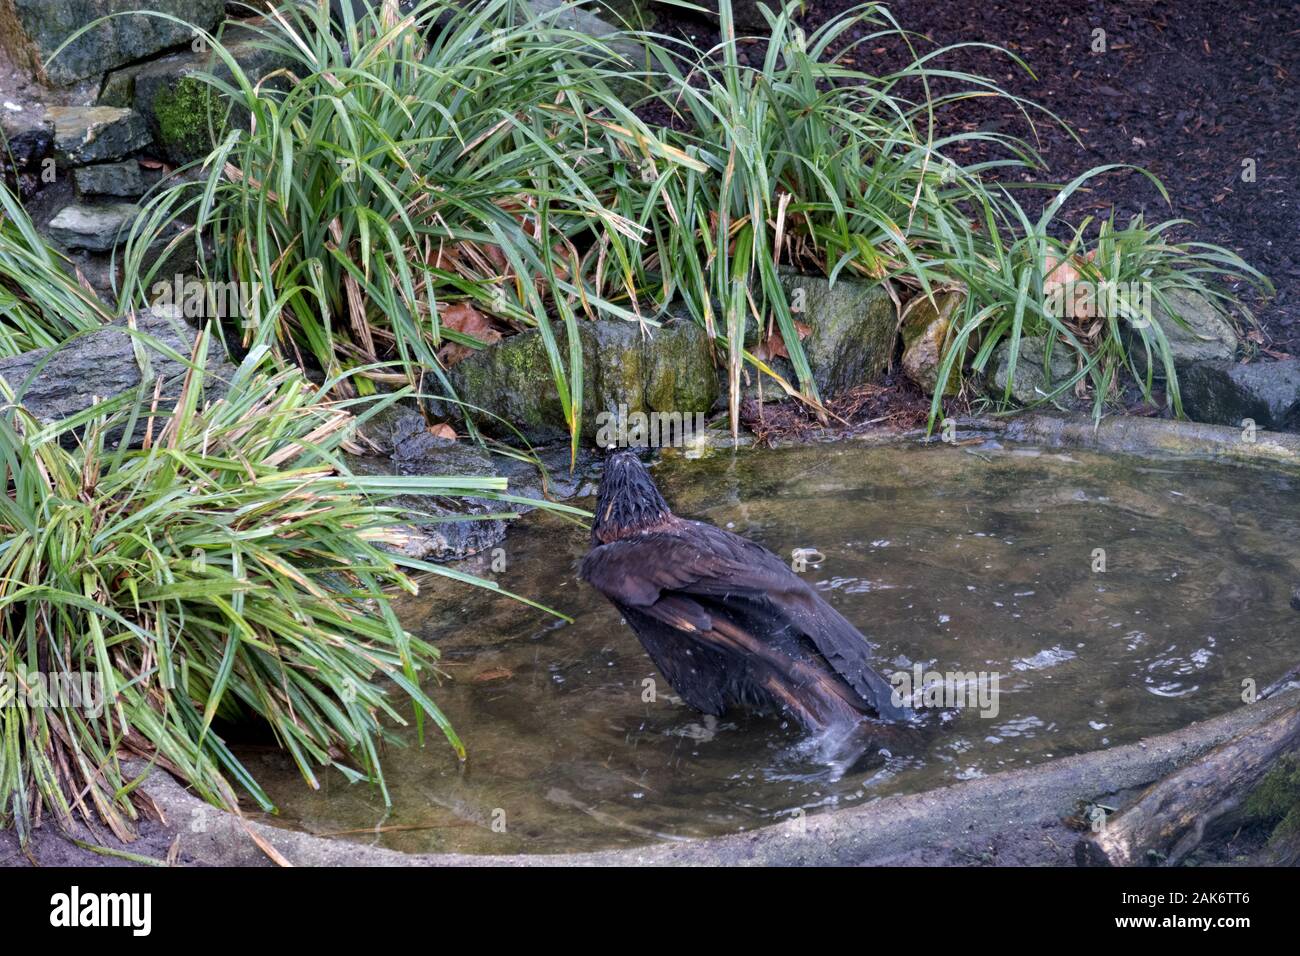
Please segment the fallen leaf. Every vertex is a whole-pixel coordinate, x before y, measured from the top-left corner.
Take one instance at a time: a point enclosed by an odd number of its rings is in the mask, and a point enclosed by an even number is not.
[[[754,356],[761,361],[767,361],[773,358],[789,358],[788,350],[779,330],[774,329],[758,346],[754,351]],[[794,324],[797,335],[801,341],[809,336],[812,330],[810,326],[795,319]]]
[[[448,307],[440,316],[442,327],[464,334],[485,344],[491,344],[500,340],[502,335],[493,325],[489,316],[468,303],[457,303]],[[445,342],[439,351],[439,357],[448,368],[474,353],[473,348],[452,342]]]
[[[1081,281],[1083,277],[1076,266],[1082,264],[1078,256],[1067,262],[1063,262],[1052,253],[1045,253],[1043,266],[1044,276],[1043,290],[1045,296],[1050,297],[1056,289],[1063,289]],[[1076,316],[1075,304],[1072,296],[1065,299],[1066,317],[1075,318],[1089,318],[1093,317],[1086,303],[1080,303],[1084,306]],[[1083,256],[1083,261],[1092,262],[1095,256],[1095,249]]]

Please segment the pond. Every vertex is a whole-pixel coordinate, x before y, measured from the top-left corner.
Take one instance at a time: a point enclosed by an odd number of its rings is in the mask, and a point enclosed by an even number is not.
[[[279,824],[412,852],[545,853],[619,847],[737,832],[898,793],[915,792],[1169,731],[1238,706],[1249,681],[1261,689],[1296,663],[1300,618],[1288,599],[1300,576],[1300,478],[1291,473],[1196,461],[1165,461],[986,444],[977,447],[836,445],[668,458],[653,473],[676,512],[733,529],[783,555],[811,547],[825,558],[802,573],[873,642],[878,671],[983,675],[996,685],[995,707],[963,706],[929,719],[925,728],[849,767],[823,758],[792,722],[734,713],[716,720],[693,711],[673,695],[614,608],[577,578],[577,565],[589,544],[582,528],[538,513],[521,520],[506,542],[502,586],[540,599],[575,619],[570,625],[505,599],[434,581],[400,608],[410,628],[441,646],[449,679],[430,689],[470,750],[462,768],[435,730],[425,747],[390,748],[384,763],[394,805],[388,810],[376,790],[331,774],[312,792],[279,753],[245,751],[251,769],[280,807]]]

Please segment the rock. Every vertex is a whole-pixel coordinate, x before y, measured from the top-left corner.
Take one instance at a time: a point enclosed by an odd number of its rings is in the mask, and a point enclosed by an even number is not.
[[[765,403],[780,402],[790,397],[772,378],[746,364],[741,371],[741,400],[761,400]],[[797,375],[789,359],[775,355],[764,362],[772,371],[794,387],[798,387]],[[725,364],[725,354],[720,353],[721,364],[718,369],[719,396],[715,404],[715,410],[720,412],[729,409],[728,382],[728,371]],[[726,436],[727,445],[731,447],[731,437],[729,431]]]
[[[50,107],[46,112],[55,125],[55,148],[60,165],[70,167],[117,161],[149,144],[150,136],[143,117],[133,110],[108,106],[74,107]]]
[[[231,77],[230,69],[211,51],[198,52],[186,50],[114,73],[107,79],[99,103],[120,106],[130,106],[142,116],[157,150],[171,163],[180,165],[204,158],[233,124],[247,125],[247,112],[238,106],[227,119],[225,104],[214,88],[194,75],[205,71],[228,82]],[[254,84],[273,71],[291,65],[287,58],[261,47],[251,31],[235,27],[226,32],[222,42]]]
[[[385,456],[391,456],[405,443],[422,433],[427,433],[426,422],[418,410],[400,400],[390,403],[361,422],[360,430],[365,439],[372,445],[376,453]],[[356,414],[360,417],[365,414],[365,408],[358,408]]]
[[[580,450],[575,469],[570,473],[568,443],[532,449],[545,471],[545,478],[535,463],[502,456],[492,456],[475,445],[431,435],[419,410],[397,401],[367,419],[360,428],[365,437],[380,450],[381,456],[350,456],[347,463],[360,474],[496,476],[507,478],[509,493],[520,497],[557,500],[596,493],[596,455]],[[474,497],[465,498],[434,495],[406,495],[390,503],[404,512],[400,545],[395,546],[402,554],[424,560],[448,561],[463,559],[501,542],[507,532],[504,520],[470,520],[475,516],[503,512],[523,514],[533,510],[531,506]]]
[[[1213,424],[1240,426],[1243,420],[1250,419],[1262,429],[1300,431],[1300,358],[1244,365],[1233,362],[1199,362],[1179,373],[1180,393],[1185,414],[1193,420]]]
[[[54,53],[75,31],[107,15],[149,10],[167,14],[204,29],[212,29],[225,14],[225,0],[3,0],[0,4],[0,42],[15,62],[42,82],[64,86],[191,41],[192,27],[150,15],[116,16],[85,33],[52,59]]]
[[[656,412],[689,414],[708,412],[717,396],[717,381],[704,330],[688,319],[677,319],[644,335],[636,323],[617,321],[579,322],[578,327],[583,358],[583,393],[582,433],[592,440],[599,428],[597,417],[600,412],[620,413],[620,406],[629,414]],[[564,439],[568,430],[540,333],[530,330],[507,338],[453,366],[449,376],[461,400],[484,409],[518,429],[530,443]],[[474,420],[485,433],[508,439],[518,438],[506,424],[488,416],[476,415]],[[431,409],[438,418],[459,413],[450,403],[434,403]],[[426,378],[426,393],[438,386]],[[561,331],[561,349],[566,352]]]
[[[0,104],[0,137],[4,138],[0,146],[0,159],[6,166],[11,163],[16,172],[34,168],[51,150],[54,140],[54,122],[43,109],[35,108],[10,109]]]
[[[902,335],[904,347],[901,364],[904,373],[926,392],[932,394],[937,384],[939,367],[950,332],[954,315],[964,300],[964,295],[956,292],[938,294],[935,299],[938,310],[928,297],[919,294],[905,311],[902,324]],[[962,370],[959,363],[950,373],[944,393],[948,395],[956,394],[960,388]]]
[[[505,537],[506,529],[504,520],[481,517],[493,513],[512,512],[512,508],[488,499],[469,497],[414,494],[398,496],[386,504],[402,511],[401,542],[393,548],[408,557],[424,560],[447,561],[460,560],[499,543]],[[403,474],[485,476],[495,476],[492,457],[477,446],[448,442],[441,450],[441,454],[428,454],[417,463],[413,461],[404,466],[389,459],[353,456],[345,456],[349,468],[357,474]]]
[[[655,13],[649,0],[601,0],[598,6],[592,6],[598,12],[601,19],[619,29],[653,29],[655,24]]]
[[[444,464],[449,456],[455,456],[455,450],[464,447],[455,439],[432,434],[423,422],[423,418],[416,411],[415,415],[421,419],[419,428],[401,440],[395,447],[390,456],[399,473],[409,475],[454,473],[446,470]]]
[[[782,276],[782,284],[797,319],[809,325],[812,330],[802,343],[820,396],[824,398],[874,380],[887,369],[892,359],[897,335],[897,315],[892,301],[882,283],[840,278],[832,285],[825,278],[787,274]]]
[[[1231,361],[1235,356],[1239,338],[1231,323],[1202,296],[1181,290],[1176,290],[1167,294],[1173,312],[1182,322],[1153,302],[1154,320],[1162,329],[1169,343],[1176,368],[1202,361]],[[1145,352],[1138,331],[1129,329],[1128,338],[1138,369],[1145,369]],[[1155,378],[1161,379],[1165,377],[1163,362],[1153,353],[1154,364],[1153,373]]]
[[[760,8],[760,3],[765,2],[770,11],[778,14],[782,0],[732,0],[732,13],[738,36],[750,36],[769,37],[771,32]],[[706,18],[716,27],[718,20],[718,0],[693,0],[697,5],[706,9],[712,16]],[[679,6],[656,2],[654,6],[669,16],[679,16],[681,12]]]
[[[537,447],[531,450],[541,464],[541,470],[535,463],[504,456],[495,458],[497,474],[508,479],[510,494],[535,499],[565,500],[596,495],[602,457],[580,446],[577,457],[570,471],[570,447],[566,442]],[[532,509],[526,506],[514,505],[522,513]]]
[[[160,404],[163,408],[177,397],[186,366],[167,355],[163,350],[127,332],[125,319],[99,330],[80,335],[53,349],[34,350],[0,360],[0,376],[17,394],[19,403],[44,424],[61,420],[91,407],[98,400],[106,400],[139,388],[143,377],[135,348],[138,344],[148,357],[151,374],[144,386],[151,395],[154,380],[161,375],[166,384]],[[182,356],[191,355],[197,332],[183,322],[149,309],[137,315],[137,331]],[[221,393],[234,370],[226,362],[218,339],[210,344],[205,394],[212,399]]]
[[[126,198],[138,198],[144,193],[145,187],[139,164],[136,160],[132,159],[121,162],[82,167],[73,171],[74,186],[79,197],[98,197],[102,196]]]
[[[622,25],[616,25],[592,10],[566,0],[528,0],[528,5],[536,15],[544,17],[560,10],[551,20],[557,27],[595,38],[602,41],[615,52],[636,63],[645,56],[645,48],[630,39],[616,36],[624,29]],[[614,77],[614,86],[617,91],[618,78]],[[631,8],[624,8],[627,15],[632,13]],[[600,10],[600,5],[593,5],[596,11]]]
[[[406,441],[391,458],[393,465],[392,473],[406,475],[447,476],[497,476],[493,455],[475,444],[430,436],[432,442]],[[420,431],[427,436],[427,431]]]
[[[997,346],[992,357],[994,368],[992,379],[994,398],[1000,399],[1005,393],[1008,378],[1012,378],[1011,395],[1017,402],[1027,405],[1040,401],[1057,389],[1075,370],[1075,363],[1068,348],[1059,342],[1055,343],[1052,350],[1050,380],[1044,371],[1045,337],[1023,337],[1020,342],[1017,363],[1013,378],[1009,367],[1010,341],[1005,340]],[[1059,398],[1072,398],[1068,392]]]
[[[132,224],[140,213],[140,207],[129,203],[117,203],[108,205],[73,204],[62,209],[48,224],[48,234],[51,239],[69,249],[82,249],[101,252],[108,251],[127,239]]]

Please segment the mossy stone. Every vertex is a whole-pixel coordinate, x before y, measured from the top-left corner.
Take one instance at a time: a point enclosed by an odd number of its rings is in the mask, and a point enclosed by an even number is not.
[[[203,29],[213,28],[225,14],[225,0],[0,0],[0,45],[7,49],[15,63],[43,82],[63,87],[143,59],[190,40],[194,25]],[[111,15],[72,41],[54,59],[53,54],[78,30]],[[155,12],[170,15],[175,20],[149,14]]]
[[[802,344],[819,393],[824,398],[874,380],[888,368],[893,357],[897,336],[897,318],[894,304],[882,282],[838,278],[833,284],[823,277],[788,274],[782,275],[782,285],[796,318],[812,329]]]
[[[207,73],[227,81],[231,79],[230,70],[209,50],[187,50],[112,74],[104,85],[101,101],[120,101],[126,99],[145,119],[159,152],[171,163],[180,165],[204,158],[225,135],[231,125],[247,125],[248,113],[241,105],[230,108],[217,91],[196,74]],[[248,29],[236,27],[226,31],[222,42],[252,82],[257,82],[273,71],[290,65],[282,55],[262,49]]]
[[[718,388],[705,332],[690,320],[677,319],[657,328],[621,321],[582,322],[578,326],[583,367],[582,435],[594,440],[599,413],[674,412],[685,414],[708,412],[716,400]],[[508,338],[461,361],[448,375],[460,399],[495,415],[473,415],[483,432],[508,440],[517,438],[511,424],[531,443],[566,438],[568,427],[540,332],[530,330]],[[455,416],[457,409],[449,403],[433,403],[433,413]],[[562,329],[557,329],[558,347],[567,360],[568,346]]]
[[[932,393],[937,386],[939,366],[947,353],[953,328],[953,317],[965,298],[961,293],[952,292],[938,294],[933,301],[927,296],[921,295],[905,310],[902,323],[903,354],[901,364],[904,373],[927,393]],[[961,383],[961,368],[959,363],[949,376],[945,388],[945,395],[957,394]]]

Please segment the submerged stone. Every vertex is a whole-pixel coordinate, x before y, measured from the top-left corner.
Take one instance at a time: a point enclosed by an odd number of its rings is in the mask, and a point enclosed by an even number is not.
[[[423,416],[414,406],[397,401],[368,418],[359,430],[379,455],[349,457],[349,466],[361,474],[493,476],[507,479],[507,493],[524,498],[560,500],[594,493],[595,455],[581,450],[571,472],[568,443],[532,449],[538,463],[490,454],[475,444],[432,435]],[[507,531],[504,520],[481,518],[490,513],[524,514],[534,509],[529,504],[503,503],[476,496],[404,495],[390,503],[403,511],[399,552],[423,560],[448,561],[469,557],[502,541]]]
[[[430,438],[422,426],[407,435],[390,458],[348,456],[348,466],[358,474],[437,475],[476,477],[506,477],[508,494],[528,498],[563,499],[594,492],[594,457],[587,453],[580,454],[577,468],[570,474],[568,446],[534,449],[546,471],[545,479],[535,464],[492,455],[473,444],[445,439],[419,440],[420,431]],[[498,545],[506,536],[508,521],[490,515],[520,515],[533,511],[533,505],[499,501],[472,495],[411,494],[399,496],[388,503],[401,512],[398,540],[390,546],[408,557],[441,562],[461,560]],[[408,413],[423,422],[418,412],[406,407],[395,417],[413,425]]]
[[[404,555],[421,560],[448,561],[463,559],[499,543],[506,535],[505,521],[483,516],[510,511],[508,507],[484,498],[425,494],[402,495],[388,501],[387,505],[401,511],[399,541],[390,546]],[[443,457],[428,456],[421,462],[421,470],[412,472],[393,460],[375,457],[346,456],[346,464],[355,473],[365,475],[414,473],[432,475],[492,476],[494,472],[490,455],[475,446],[449,444]]]

